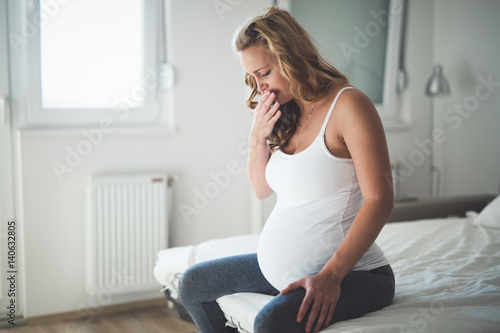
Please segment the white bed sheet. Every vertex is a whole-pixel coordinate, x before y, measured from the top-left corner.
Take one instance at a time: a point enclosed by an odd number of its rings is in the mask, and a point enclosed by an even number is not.
[[[500,332],[500,230],[487,229],[473,226],[473,218],[459,219],[424,220],[417,222],[403,222],[387,225],[381,233],[378,242],[385,252],[394,270],[396,279],[396,294],[393,305],[358,319],[336,323],[324,332],[478,332]]]
[[[500,230],[473,226],[473,218],[435,219],[387,224],[376,241],[384,251],[392,266],[396,277],[396,294],[393,304],[381,310],[357,319],[336,323],[321,332],[325,333],[346,332],[500,332]],[[253,332],[253,320],[259,309],[271,298],[263,295],[242,293],[223,297],[217,301],[230,321],[240,327],[242,332]],[[258,238],[257,234],[203,243],[193,248],[194,256],[206,260],[227,255],[254,252]]]

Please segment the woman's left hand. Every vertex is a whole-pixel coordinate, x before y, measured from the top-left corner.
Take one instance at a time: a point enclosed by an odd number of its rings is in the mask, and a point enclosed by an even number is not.
[[[335,281],[324,273],[320,272],[320,273],[302,279],[290,284],[284,289],[280,293],[285,294],[296,289],[303,288],[307,291],[298,313],[296,321],[301,323],[310,307],[310,313],[307,319],[306,328],[305,327],[306,332],[311,332],[312,329],[315,322],[314,332],[318,332],[322,329],[328,326],[332,319],[335,308],[341,292],[340,286],[340,282]]]

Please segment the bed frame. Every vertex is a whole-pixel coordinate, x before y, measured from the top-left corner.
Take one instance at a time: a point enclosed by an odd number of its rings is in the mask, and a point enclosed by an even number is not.
[[[496,198],[497,194],[477,194],[479,195],[456,196],[433,198],[425,198],[409,201],[395,203],[393,211],[388,221],[389,223],[393,222],[414,220],[434,218],[443,218],[451,216],[458,216],[463,217],[467,211],[474,211],[479,212],[489,203]]]

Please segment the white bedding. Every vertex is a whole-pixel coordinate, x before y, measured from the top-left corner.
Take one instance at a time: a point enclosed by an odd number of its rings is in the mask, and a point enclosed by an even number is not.
[[[323,333],[348,332],[500,332],[500,230],[473,226],[473,217],[466,218],[438,219],[392,223],[385,226],[377,241],[391,263],[396,277],[396,294],[393,304],[383,309],[360,318],[337,323],[322,331]],[[241,332],[253,332],[253,320],[257,312],[271,297],[263,295],[243,293],[221,297],[218,301],[230,322],[239,327]],[[240,237],[210,241],[190,248],[190,263],[235,254],[255,252],[258,235],[248,235]],[[157,280],[164,285],[175,287],[175,282],[165,280],[168,270],[165,266],[165,253],[159,252],[155,275]]]
[[[199,244],[195,246],[192,245],[188,246],[165,249],[158,252],[156,262],[153,273],[157,281],[171,291],[171,295],[175,298],[177,297],[177,284],[179,275],[187,268],[196,263],[224,257],[229,256],[256,252],[258,239],[258,235],[244,235],[219,239],[213,239]]]

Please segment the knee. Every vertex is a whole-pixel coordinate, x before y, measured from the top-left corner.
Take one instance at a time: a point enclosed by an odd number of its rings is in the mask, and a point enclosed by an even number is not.
[[[283,295],[281,294],[277,295],[274,299],[261,309],[257,315],[254,322],[254,333],[272,333],[281,332],[294,333],[298,332],[305,333],[305,322],[298,323],[296,319],[300,307],[305,296],[305,289],[298,289]]]
[[[278,316],[274,310],[274,308],[266,312],[263,308],[258,314],[255,319],[254,324],[254,333],[270,333],[277,332],[276,321],[279,320]]]
[[[197,266],[193,266],[189,268],[180,276],[178,286],[178,295],[179,299],[182,304],[188,304],[193,297],[197,294],[196,288],[200,286],[201,282],[201,275]]]
[[[288,309],[283,308],[279,307],[275,307],[271,308],[265,308],[260,311],[256,317],[254,323],[254,333],[265,333],[288,332],[296,332],[300,331],[301,324],[296,322],[294,314]]]

